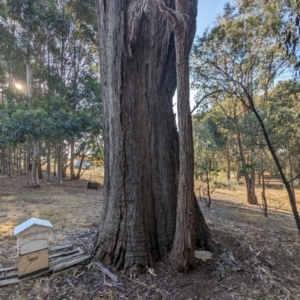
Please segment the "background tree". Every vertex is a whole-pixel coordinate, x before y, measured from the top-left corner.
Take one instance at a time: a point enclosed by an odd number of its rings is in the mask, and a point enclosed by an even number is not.
[[[294,195],[279,160],[264,122],[263,111],[265,103],[270,99],[268,95],[276,77],[285,72],[296,63],[295,54],[297,50],[296,44],[297,38],[291,53],[289,49],[282,50],[278,45],[278,40],[283,37],[277,33],[283,29],[290,30],[290,36],[292,36],[293,23],[286,19],[286,13],[291,9],[290,4],[283,1],[276,1],[276,5],[281,5],[280,14],[276,18],[268,12],[275,9],[275,2],[269,3],[262,2],[248,3],[244,2],[236,2],[234,6],[227,5],[223,18],[220,18],[216,26],[211,32],[207,32],[199,41],[195,53],[201,61],[195,69],[195,75],[204,84],[203,89],[211,88],[215,90],[223,90],[226,94],[234,97],[239,100],[246,118],[251,118],[248,114],[252,112],[256,119],[267,146],[273,158],[284,185],[287,190],[298,229],[300,232],[300,223]],[[239,149],[242,149],[241,137],[238,136]],[[259,102],[259,96],[264,93],[264,101]],[[266,31],[266,25],[272,24],[272,28]],[[249,185],[245,176],[248,192],[249,196]],[[245,162],[245,157],[241,156],[241,160]]]
[[[102,111],[98,74],[99,64],[97,44],[95,37],[96,29],[96,16],[90,9],[94,4],[91,0],[84,3],[77,1],[51,1],[45,0],[38,3],[29,0],[27,1],[9,1],[1,3],[1,16],[0,25],[2,29],[0,35],[0,54],[7,62],[2,65],[2,106],[4,110],[12,103],[22,103],[28,106],[21,109],[28,110],[44,109],[53,122],[61,122],[53,112],[63,110],[61,117],[66,117],[66,123],[70,120],[76,120],[81,111],[85,111],[90,118],[88,126],[82,118],[82,128],[72,127],[75,131],[71,133],[68,127],[65,132],[61,127],[52,126],[52,136],[45,137],[33,145],[29,141],[21,143],[13,147],[22,147],[25,172],[29,175],[28,169],[31,164],[33,168],[33,178],[36,178],[36,165],[33,161],[39,162],[37,168],[41,169],[40,160],[38,156],[47,154],[47,180],[51,180],[51,157],[59,164],[58,181],[60,185],[67,166],[71,166],[71,178],[75,179],[74,168],[74,160],[81,146],[80,140],[95,139],[101,134]],[[71,145],[70,163],[63,158],[68,157],[67,148]],[[10,147],[8,142],[1,154],[8,153]],[[56,170],[57,163],[54,164]]]

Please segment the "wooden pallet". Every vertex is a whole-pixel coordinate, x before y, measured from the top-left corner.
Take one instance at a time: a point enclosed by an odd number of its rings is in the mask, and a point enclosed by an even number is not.
[[[0,269],[0,287],[12,284],[15,284],[25,280],[29,279],[49,273],[54,273],[78,264],[88,260],[91,256],[87,254],[81,249],[70,244],[58,246],[50,248],[49,263],[49,269],[45,270],[41,270],[41,271],[35,274],[28,275],[28,277],[22,279],[18,278],[18,270],[17,265],[11,267],[5,268]]]

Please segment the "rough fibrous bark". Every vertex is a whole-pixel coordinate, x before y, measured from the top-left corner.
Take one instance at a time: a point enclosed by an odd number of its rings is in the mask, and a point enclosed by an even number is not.
[[[164,0],[156,0],[157,4],[161,11],[168,21],[174,32],[175,36],[176,69],[177,79],[177,98],[178,118],[179,140],[179,165],[178,188],[177,209],[176,228],[174,240],[170,259],[172,266],[180,270],[186,270],[193,265],[195,258],[194,254],[196,237],[195,222],[194,187],[194,160],[192,130],[192,126],[189,97],[189,56],[191,44],[195,33],[197,6],[197,0],[183,0],[181,1],[175,0],[175,10],[167,6]]]
[[[99,41],[104,111],[105,173],[104,186],[104,198],[99,229],[95,243],[94,253],[98,258],[114,265],[119,268],[135,270],[137,266],[151,266],[153,262],[162,257],[170,251],[174,239],[176,216],[176,208],[179,162],[178,135],[172,105],[172,100],[176,87],[175,51],[172,29],[156,6],[154,0],[145,1],[139,0],[98,0]],[[167,4],[172,8],[174,0],[167,0]]]

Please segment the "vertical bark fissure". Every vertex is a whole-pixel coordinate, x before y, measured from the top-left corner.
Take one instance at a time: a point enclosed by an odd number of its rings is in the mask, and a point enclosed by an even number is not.
[[[185,270],[192,266],[195,258],[194,253],[196,238],[195,216],[194,193],[194,167],[193,144],[191,115],[189,101],[189,54],[192,41],[195,33],[196,13],[196,5],[197,1],[175,1],[175,9],[168,7],[164,1],[160,0],[156,0],[157,5],[172,27],[175,37],[176,66],[177,84],[177,100],[178,118],[179,140],[179,168],[177,206],[176,229],[170,259],[173,266],[178,269]]]

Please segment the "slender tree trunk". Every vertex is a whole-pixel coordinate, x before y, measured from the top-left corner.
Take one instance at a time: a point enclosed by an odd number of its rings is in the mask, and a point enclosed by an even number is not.
[[[290,148],[289,141],[287,143],[288,157],[289,173],[290,180],[291,179],[293,178],[293,170],[291,158],[290,152]],[[295,182],[291,181],[290,184],[291,189],[293,194],[294,194],[294,198],[295,196],[294,187],[294,183]]]
[[[57,174],[56,170],[57,162],[57,156],[58,158],[57,150],[55,150],[54,157],[54,165],[53,172],[53,176],[56,176]]]
[[[12,165],[12,175],[15,175],[17,171],[17,164],[18,160],[17,155],[17,148],[18,147],[14,146],[12,148],[12,160],[13,158]]]
[[[51,177],[51,150],[49,145],[47,148],[47,165],[46,169],[47,177],[47,182],[51,182],[52,178]]]
[[[2,172],[3,174],[7,174],[7,148],[4,148],[2,151],[1,166],[2,164]]]
[[[19,146],[15,147],[15,153],[16,157],[15,155],[16,165],[16,171],[19,175],[20,169],[20,160],[21,160],[19,151],[19,147],[17,147]]]
[[[65,77],[65,64],[64,66],[65,60],[64,58],[65,54],[65,49],[66,37],[64,31],[60,31],[62,32],[61,37],[61,47],[60,60],[61,58],[60,65],[60,93],[61,97],[64,97],[65,83],[64,81]],[[60,139],[58,149],[58,154],[57,159],[58,157],[57,166],[57,181],[58,185],[62,185],[63,183],[63,154],[64,148],[62,139]],[[62,19],[64,22],[65,18],[65,10],[64,1],[62,1]]]
[[[268,217],[268,210],[266,197],[265,192],[265,185],[264,168],[264,164],[263,157],[262,153],[263,153],[262,149],[260,149],[260,156],[261,164],[261,168],[260,172],[262,180],[262,199],[263,213],[265,217]]]
[[[227,168],[226,172],[227,170],[227,179],[230,180],[231,176],[230,177],[231,171],[231,164],[230,153],[230,149],[229,144],[227,144],[226,149],[226,156]]]
[[[236,178],[237,176],[237,182],[238,180],[238,183],[241,178],[241,168],[240,164],[238,164],[237,170],[237,174]]]
[[[41,160],[41,156],[39,155],[38,159],[37,166],[38,175],[39,179],[43,179],[42,164]]]
[[[71,140],[71,147],[70,152],[71,150],[70,157],[70,179],[73,180],[75,179],[74,161],[74,154],[75,142],[73,137]]]
[[[38,169],[39,153],[40,151],[39,147],[39,143],[37,142],[33,142],[33,152],[32,169],[32,185],[35,187],[39,187],[40,185],[40,183],[38,173]]]
[[[26,62],[26,77],[27,83],[26,87],[27,91],[27,101],[28,107],[31,111],[32,107],[32,71],[30,63],[30,58],[28,58]]]
[[[28,57],[26,63],[26,79],[27,83],[26,87],[27,97],[27,101],[28,109],[32,111],[32,85],[33,77],[32,70],[30,62],[30,57]],[[31,184],[35,186],[37,183],[35,179],[37,177],[35,171],[36,173],[35,156],[36,146],[36,142],[33,142],[33,158],[31,164],[31,181],[28,173],[27,178],[27,184]],[[27,150],[29,151],[30,148],[28,138],[27,141]],[[30,167],[30,156],[28,152],[28,157],[29,161],[28,166],[28,170]]]
[[[244,155],[241,137],[241,135],[238,131],[237,136],[238,147],[239,149],[242,166],[242,168],[244,172],[244,177],[246,186],[247,194],[247,200],[249,204],[258,205],[257,197],[255,193],[255,183],[252,176],[249,176],[249,175],[246,169],[246,160]]]
[[[62,141],[59,142],[57,157],[57,183],[60,185],[62,185],[63,182],[62,181],[63,162],[63,148]]]
[[[26,151],[27,155],[26,153],[27,158],[26,163],[26,181],[27,185],[31,185],[31,174],[32,170],[31,155],[31,150],[29,142],[27,140],[26,145]]]
[[[26,141],[23,145],[23,174],[26,175],[27,173],[27,152]]]
[[[251,180],[252,188],[251,186],[252,190],[252,192],[255,196],[256,194],[255,188],[256,180],[255,172],[254,168],[252,168],[250,176]]]
[[[4,149],[1,149],[1,161],[0,170],[3,175],[4,173],[5,166],[4,163],[5,165],[4,161],[5,163],[4,156]]]
[[[65,165],[65,163],[63,163],[62,170],[62,178],[66,178],[67,176],[67,171],[68,165]]]
[[[12,146],[9,144],[7,148],[7,174],[11,179],[13,175],[13,157]]]
[[[22,149],[20,145],[17,149],[18,151],[17,150],[18,160],[18,164],[17,169],[19,174],[21,174],[22,166]]]
[[[210,164],[211,166],[210,161],[211,163],[210,158],[209,160],[206,153],[206,177],[207,191],[208,203],[206,204],[208,208],[209,206],[210,208],[211,202],[210,185],[210,180],[209,176],[211,167],[210,168]]]
[[[75,179],[79,180],[81,175],[82,166],[85,158],[85,154],[83,153],[82,153],[80,161],[78,168],[77,174],[75,178]]]
[[[39,153],[38,158],[38,177],[39,179],[43,179],[42,167],[41,158],[41,154]],[[39,145],[39,152],[41,151],[42,144],[40,142]]]
[[[11,145],[8,145],[7,150],[7,156],[8,160],[7,167],[7,174],[11,179],[12,175],[12,149]]]

